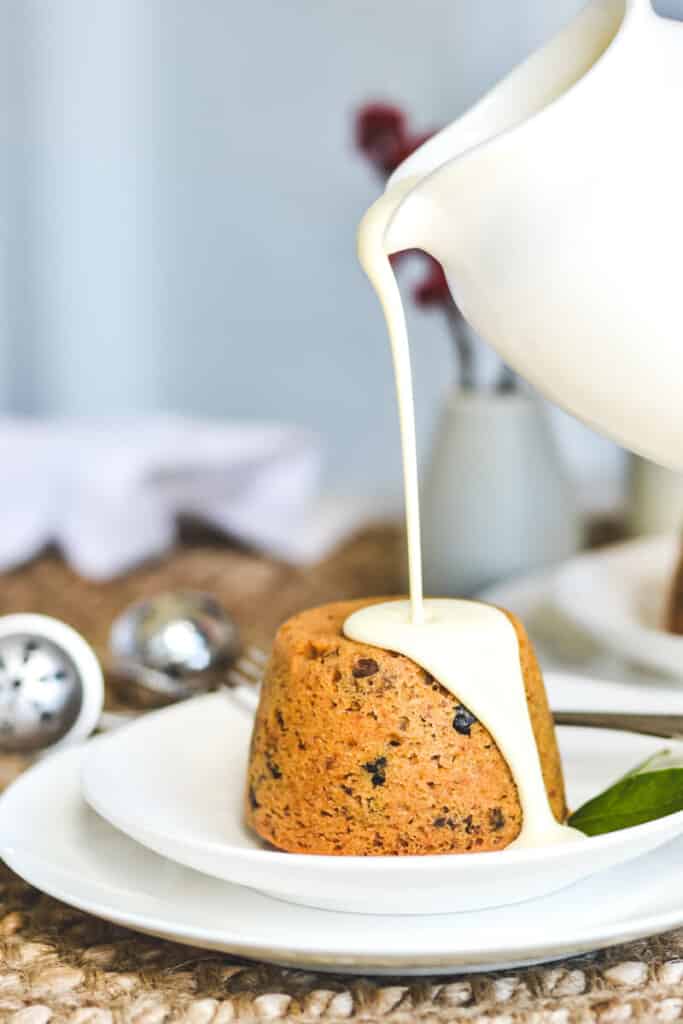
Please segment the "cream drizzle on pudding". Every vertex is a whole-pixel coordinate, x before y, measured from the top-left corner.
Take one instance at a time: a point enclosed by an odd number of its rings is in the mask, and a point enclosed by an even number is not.
[[[418,473],[411,364],[405,316],[400,293],[385,244],[386,231],[392,216],[417,179],[405,179],[390,188],[366,213],[359,230],[359,258],[383,306],[391,344],[398,400],[402,450],[409,567],[410,600],[372,605],[351,615],[344,624],[344,633],[349,639],[400,653],[419,664],[474,714],[490,732],[508,764],[517,788],[523,816],[521,832],[510,847],[541,846],[583,838],[580,832],[556,822],[548,800],[528,708],[516,632],[505,613],[491,606],[464,600],[423,598]]]

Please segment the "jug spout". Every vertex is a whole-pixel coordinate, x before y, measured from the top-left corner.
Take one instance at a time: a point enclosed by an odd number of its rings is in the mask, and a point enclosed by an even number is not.
[[[437,205],[430,190],[423,186],[419,177],[411,177],[401,181],[387,191],[394,201],[394,209],[385,229],[385,250],[389,256],[410,249],[420,249],[429,253],[430,240],[433,236],[434,223],[438,216]],[[457,222],[457,213],[451,209],[451,214]],[[455,244],[455,240],[451,235],[451,245]]]

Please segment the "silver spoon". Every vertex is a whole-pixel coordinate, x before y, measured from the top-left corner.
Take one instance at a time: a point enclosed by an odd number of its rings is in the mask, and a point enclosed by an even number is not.
[[[0,617],[0,754],[37,754],[83,740],[95,730],[120,725],[136,715],[103,712],[104,690],[101,667],[93,650],[77,632],[63,622],[41,615],[22,614]],[[238,627],[210,595],[182,593],[164,594],[132,606],[114,623],[112,644],[118,673],[141,692],[165,702],[180,700],[226,685],[243,685],[246,679],[261,679],[265,658],[258,649],[248,648],[241,654]]]
[[[133,683],[147,693],[169,700],[182,700],[215,687],[224,681],[226,669],[236,661],[240,653],[241,645],[238,627],[213,596],[199,592],[174,591],[140,601],[127,608],[115,621],[110,631],[110,646],[114,670],[119,678]]]
[[[612,712],[554,712],[554,720],[557,725],[597,728],[622,731],[669,739],[683,739],[683,715],[675,714],[647,714]]]
[[[103,704],[104,690],[101,668],[96,656],[85,640],[69,626],[55,619],[35,614],[19,614],[0,617],[0,753],[25,754],[38,752],[48,748],[54,749],[85,739],[98,724]]]

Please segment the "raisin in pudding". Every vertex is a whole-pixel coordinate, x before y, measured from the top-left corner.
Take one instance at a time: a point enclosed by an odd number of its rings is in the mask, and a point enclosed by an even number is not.
[[[470,708],[411,657],[345,636],[345,624],[363,609],[379,606],[379,601],[338,602],[298,614],[279,629],[265,678],[252,739],[246,800],[247,823],[265,840],[288,852],[341,855],[438,854],[502,850],[518,837],[524,820],[517,784],[495,739]],[[503,619],[517,645],[519,668],[547,799],[558,822],[566,815],[560,761],[540,670],[522,625],[510,614],[487,609]],[[380,606],[399,609],[405,601]],[[503,689],[508,681],[499,677],[495,682]],[[469,602],[455,603],[486,610]],[[465,659],[458,668],[468,671]]]

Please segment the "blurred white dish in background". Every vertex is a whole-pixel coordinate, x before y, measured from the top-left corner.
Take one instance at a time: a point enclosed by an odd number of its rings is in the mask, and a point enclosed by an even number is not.
[[[680,537],[672,535],[632,541],[584,554],[568,562],[558,570],[552,588],[552,597],[559,610],[593,637],[623,657],[649,669],[683,680],[683,637],[667,633],[664,626],[666,604],[680,553]]]
[[[193,869],[297,904],[329,910],[378,914],[439,914],[501,906],[547,895],[590,875],[644,854],[683,833],[683,812],[637,827],[552,848],[511,850],[493,854],[410,857],[337,857],[288,854],[268,849],[244,826],[243,803],[251,717],[220,692],[151,714],[119,732],[93,741],[86,750],[82,774],[83,794],[88,803],[111,824],[155,852]],[[596,730],[562,729],[560,735],[570,805],[576,807],[663,746],[672,746],[671,742]]]

